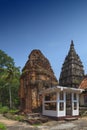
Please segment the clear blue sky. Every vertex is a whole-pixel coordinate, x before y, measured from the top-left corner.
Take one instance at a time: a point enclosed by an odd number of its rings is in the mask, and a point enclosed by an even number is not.
[[[17,66],[21,66],[22,69],[28,58],[28,56],[33,49],[40,49],[44,55],[48,58],[50,62],[57,79],[59,79],[59,77],[62,65],[67,54],[69,50],[71,40],[75,41],[74,42],[75,48],[83,63],[85,71],[86,74],[87,72],[87,0],[0,0],[0,49],[4,51],[10,56],[13,58]]]

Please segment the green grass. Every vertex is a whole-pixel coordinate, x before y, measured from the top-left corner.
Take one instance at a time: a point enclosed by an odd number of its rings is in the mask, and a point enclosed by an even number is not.
[[[6,130],[6,126],[2,123],[0,123],[0,130]]]
[[[41,126],[41,124],[39,123],[35,124],[32,125],[36,127],[38,126]]]

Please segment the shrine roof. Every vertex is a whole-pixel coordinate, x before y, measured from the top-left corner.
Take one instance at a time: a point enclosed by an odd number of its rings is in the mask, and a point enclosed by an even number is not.
[[[63,91],[67,92],[71,92],[74,93],[72,92],[78,93],[80,93],[85,90],[78,88],[80,89],[76,88],[73,88],[60,86],[56,86],[54,87],[48,88],[41,91],[40,93],[42,94],[47,93],[58,92]]]
[[[81,83],[79,87],[81,89],[87,89],[87,78],[84,78]]]

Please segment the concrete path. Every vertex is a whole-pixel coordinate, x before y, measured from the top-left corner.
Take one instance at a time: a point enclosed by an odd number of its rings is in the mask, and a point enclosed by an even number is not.
[[[0,122],[4,123],[7,127],[7,130],[87,130],[87,118],[80,119],[73,121],[67,121],[69,122],[65,121],[51,121],[44,124],[40,126],[32,126],[26,123],[19,122],[17,121],[9,120],[1,115],[0,116]]]

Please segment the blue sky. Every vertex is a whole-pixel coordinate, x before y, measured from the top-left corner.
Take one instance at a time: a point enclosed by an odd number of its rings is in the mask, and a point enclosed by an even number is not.
[[[22,69],[25,64],[28,58],[28,56],[33,49],[40,49],[44,55],[48,58],[50,62],[57,79],[59,79],[59,77],[62,65],[67,54],[69,50],[71,40],[75,41],[74,42],[75,47],[76,51],[80,57],[82,62],[83,62],[85,73],[87,73],[87,0],[0,0],[0,49],[6,52],[7,54],[13,58],[17,66],[20,66]]]

